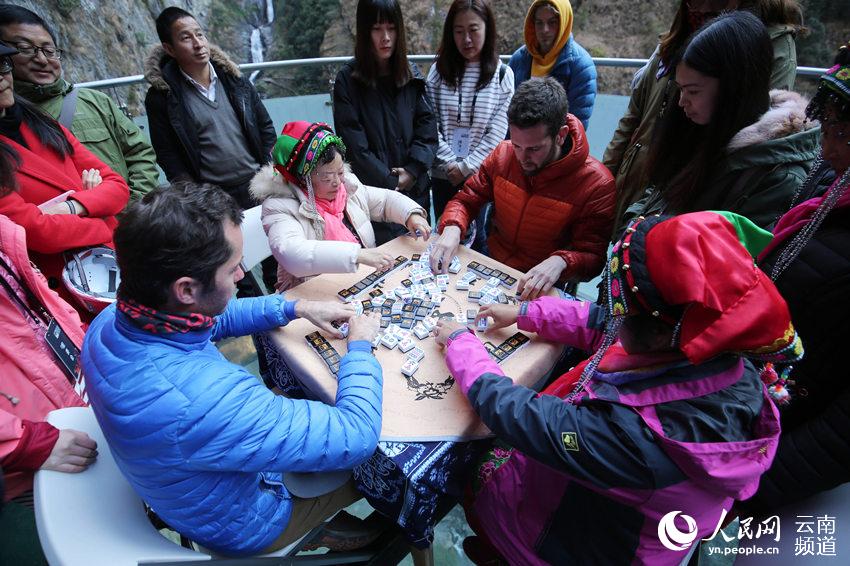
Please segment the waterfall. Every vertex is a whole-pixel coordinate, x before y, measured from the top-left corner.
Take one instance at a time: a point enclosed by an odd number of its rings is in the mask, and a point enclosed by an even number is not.
[[[256,23],[251,32],[250,42],[251,63],[260,63],[264,62],[264,49],[261,28],[270,26],[274,22],[275,16],[274,0],[257,0],[257,6],[261,12],[265,10],[265,24],[260,23],[262,18]],[[249,82],[253,83],[262,71],[253,71],[249,77]]]
[[[262,38],[260,28],[254,28],[251,33],[250,41],[251,63],[262,63],[264,60]],[[260,71],[253,71],[248,80],[253,83]]]
[[[267,26],[273,23],[275,17],[274,4],[273,0],[266,0],[266,8]]]

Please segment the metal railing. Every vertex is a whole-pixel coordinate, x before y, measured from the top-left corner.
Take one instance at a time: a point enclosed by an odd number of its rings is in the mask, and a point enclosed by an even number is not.
[[[349,60],[350,56],[342,57],[328,57],[271,61],[260,63],[247,63],[238,65],[241,70],[247,72],[259,70],[271,70],[298,67],[307,67],[338,64],[342,64]],[[139,84],[145,82],[144,75],[132,75],[123,77],[77,83],[76,86],[97,89]],[[597,67],[627,68],[640,68],[647,63],[648,59],[604,58],[593,57],[593,61]],[[817,77],[825,73],[827,69],[812,67],[797,67],[797,76]],[[435,55],[410,55],[409,60],[419,63],[434,61]],[[500,58],[506,62],[510,56],[504,55]]]

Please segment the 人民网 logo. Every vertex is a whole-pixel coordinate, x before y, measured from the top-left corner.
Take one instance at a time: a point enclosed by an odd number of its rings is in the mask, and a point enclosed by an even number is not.
[[[665,548],[674,551],[682,551],[688,548],[698,536],[698,528],[695,519],[677,510],[669,512],[660,519],[658,526],[658,536],[660,541]],[[687,526],[687,532],[681,532],[675,524],[675,520],[680,514]]]

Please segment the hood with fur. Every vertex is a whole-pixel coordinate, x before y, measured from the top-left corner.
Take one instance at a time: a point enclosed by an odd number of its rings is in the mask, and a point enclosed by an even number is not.
[[[250,183],[250,193],[257,201],[261,202],[268,198],[274,197],[279,198],[292,198],[304,202],[307,198],[304,192],[290,183],[279,173],[275,170],[273,164],[267,164],[259,170]],[[349,196],[353,195],[358,189],[361,183],[353,173],[349,164],[345,163],[345,169],[344,182],[346,190]]]
[[[728,151],[731,152],[768,141],[781,139],[791,135],[816,128],[820,124],[807,120],[805,113],[808,100],[796,92],[784,90],[770,90],[770,97],[771,101],[769,110],[759,118],[757,122],[741,130],[732,138],[727,146]]]
[[[150,83],[153,88],[165,91],[169,91],[170,87],[168,83],[164,78],[162,74],[162,68],[164,64],[173,59],[170,55],[168,55],[162,45],[158,45],[152,48],[145,61],[144,70],[145,79]],[[209,44],[210,56],[210,60],[216,67],[216,73],[224,72],[235,77],[241,77],[241,72],[235,62],[233,62],[223,50],[214,44]]]

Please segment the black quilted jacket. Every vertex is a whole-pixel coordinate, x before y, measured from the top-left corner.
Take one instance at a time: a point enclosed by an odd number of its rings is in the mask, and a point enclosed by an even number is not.
[[[805,347],[805,359],[794,368],[793,377],[797,382],[798,395],[792,404],[782,412],[782,434],[779,448],[772,467],[762,478],[759,492],[745,505],[765,511],[804,498],[850,480],[850,354],[850,211],[850,206],[832,212],[792,265],[776,281],[777,286],[790,307],[792,319]],[[762,266],[768,274],[778,255],[774,252]]]

